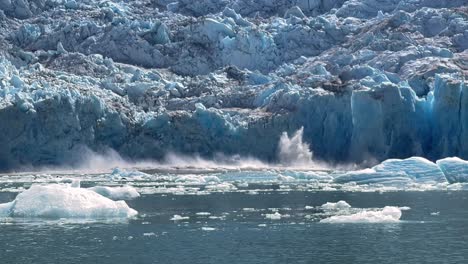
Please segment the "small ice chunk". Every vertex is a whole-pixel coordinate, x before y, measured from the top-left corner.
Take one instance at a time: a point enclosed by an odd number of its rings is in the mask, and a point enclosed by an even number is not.
[[[267,219],[274,220],[279,220],[283,217],[282,216],[279,212],[276,212],[272,214],[265,214],[265,218]]]
[[[175,215],[169,220],[176,221],[187,220],[190,218],[187,216]]]
[[[199,216],[207,216],[211,215],[211,213],[207,212],[197,212],[196,215]]]
[[[348,215],[338,215],[332,216],[328,218],[323,219],[319,222],[326,223],[394,223],[399,222],[402,214],[402,212],[400,208],[392,206],[387,206],[382,209],[378,210],[364,210],[360,212]]]
[[[341,200],[335,203],[331,202],[324,203],[326,204],[321,205],[321,209],[326,210],[343,210],[351,208],[351,206],[345,201]]]
[[[225,182],[226,183],[221,183],[212,185],[208,185],[204,188],[209,191],[220,192],[228,192],[237,190],[237,189],[233,184]]]
[[[217,228],[209,227],[202,227],[201,229],[204,231],[215,231],[216,229]]]

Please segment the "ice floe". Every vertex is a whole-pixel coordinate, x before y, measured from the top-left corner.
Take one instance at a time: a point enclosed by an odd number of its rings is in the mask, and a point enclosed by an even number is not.
[[[26,218],[40,218],[59,219],[63,218],[68,219],[94,219],[127,218],[137,216],[137,211],[131,208],[123,201],[113,201],[91,190],[77,187],[73,187],[67,184],[51,184],[49,185],[34,185],[23,192],[18,194],[14,201],[0,205],[2,217]]]
[[[368,209],[352,214],[334,215],[330,217],[320,220],[320,222],[325,223],[395,223],[399,222],[402,214],[401,209],[397,207],[391,206],[387,206],[382,209]]]

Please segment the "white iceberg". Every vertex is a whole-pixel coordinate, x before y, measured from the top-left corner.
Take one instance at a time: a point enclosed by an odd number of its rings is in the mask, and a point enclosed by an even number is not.
[[[399,185],[413,183],[442,183],[447,182],[445,171],[441,170],[439,163],[434,163],[422,157],[412,157],[407,159],[389,159],[371,168],[355,171],[348,172],[342,175],[337,176],[334,180],[337,183],[355,182],[358,184],[384,184]]]
[[[66,184],[52,184],[50,185],[35,185],[23,192],[17,195],[14,201],[0,205],[0,213],[2,217],[36,218],[62,219],[60,218],[87,219],[131,218],[137,215],[137,211],[131,208],[123,201],[114,201],[88,189],[76,188]]]
[[[267,219],[274,220],[280,220],[283,216],[278,212],[276,212],[272,214],[265,214],[265,218]]]
[[[324,203],[326,204],[321,205],[321,209],[326,210],[343,210],[351,208],[351,204],[350,206],[346,201],[341,200],[335,203],[331,202]]]
[[[325,223],[395,223],[399,222],[402,214],[401,208],[392,206],[387,206],[382,209],[376,210],[365,210],[353,214],[343,215],[335,215],[321,220],[320,222]]]
[[[187,216],[175,215],[169,220],[174,221],[188,220],[190,217]]]

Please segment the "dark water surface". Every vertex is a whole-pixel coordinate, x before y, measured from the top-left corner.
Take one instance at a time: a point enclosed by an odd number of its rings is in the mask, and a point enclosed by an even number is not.
[[[130,221],[90,223],[69,223],[62,221],[28,220],[15,219],[3,222],[0,226],[0,263],[217,263],[468,263],[468,191],[427,191],[417,192],[362,193],[358,192],[273,192],[251,195],[244,193],[216,193],[208,195],[179,196],[175,195],[145,195],[127,203],[140,212],[140,217]],[[354,207],[365,208],[381,208],[385,206],[409,206],[410,210],[404,211],[400,223],[363,223],[329,224],[319,222],[320,216],[314,215],[314,211],[305,210],[304,206],[318,206],[326,202],[334,202],[344,199]],[[267,208],[278,208],[279,213],[291,216],[278,220],[266,219],[265,214],[275,210]],[[0,202],[11,201],[15,196],[10,193],[0,193]],[[168,220],[175,215],[189,216],[189,220],[175,221]],[[207,215],[197,213],[209,211],[211,218]]]

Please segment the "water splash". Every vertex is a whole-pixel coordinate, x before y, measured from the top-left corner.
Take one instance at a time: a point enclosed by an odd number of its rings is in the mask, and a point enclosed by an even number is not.
[[[303,141],[303,133],[304,129],[302,127],[294,133],[291,138],[288,136],[287,132],[283,132],[279,142],[278,151],[278,157],[279,161],[282,165],[289,166],[298,166],[313,165],[312,157],[313,159],[313,153],[311,152],[309,144]]]

